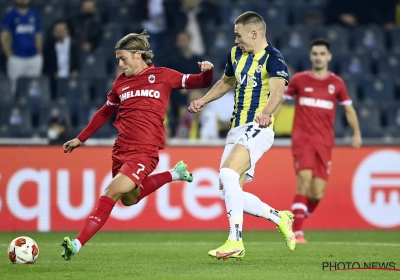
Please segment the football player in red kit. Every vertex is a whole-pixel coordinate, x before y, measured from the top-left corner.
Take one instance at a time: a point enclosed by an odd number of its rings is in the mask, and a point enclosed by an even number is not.
[[[311,70],[297,73],[292,77],[291,82],[285,92],[283,102],[295,98],[295,114],[292,135],[292,152],[294,159],[294,165],[297,175],[297,191],[292,206],[292,211],[295,216],[293,228],[297,238],[297,243],[306,243],[302,229],[302,224],[305,218],[314,211],[324,194],[331,166],[331,151],[334,145],[334,131],[333,127],[336,109],[336,100],[343,107],[349,126],[353,129],[352,146],[358,149],[361,145],[361,136],[358,119],[345,85],[342,79],[328,70],[328,64],[332,57],[330,50],[330,42],[324,39],[317,39],[311,42],[310,49]]]
[[[113,147],[112,158],[112,169],[113,179],[102,194],[94,211],[89,215],[76,239],[64,238],[62,244],[64,248],[61,256],[66,260],[70,260],[81,248],[106,222],[115,204],[119,199],[126,206],[133,205],[165,184],[174,180],[192,181],[192,176],[186,169],[186,165],[180,161],[173,170],[149,176],[157,166],[159,159],[159,150],[165,148],[165,131],[163,123],[171,90],[181,88],[191,89],[209,87],[213,79],[213,65],[207,61],[199,62],[201,74],[183,74],[168,68],[156,67],[152,64],[153,53],[149,48],[148,36],[145,31],[140,34],[131,33],[119,40],[115,46],[116,58],[123,73],[115,80],[107,98],[106,104],[95,114],[90,122],[76,138],[65,143],[63,147],[65,153],[71,152],[81,145],[103,125],[110,119],[114,112],[118,109],[118,113],[114,125],[118,130],[118,136]]]

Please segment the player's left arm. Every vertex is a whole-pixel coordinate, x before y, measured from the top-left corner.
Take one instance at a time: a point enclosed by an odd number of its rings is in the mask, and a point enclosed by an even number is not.
[[[269,74],[269,86],[270,94],[266,105],[258,116],[255,117],[255,121],[259,124],[260,128],[265,128],[269,126],[272,122],[272,115],[278,107],[282,100],[283,95],[285,90],[285,86],[288,84],[289,78],[289,72],[285,62],[282,55],[276,55],[274,54],[268,59],[267,64],[267,70]]]
[[[339,99],[340,105],[342,105],[345,112],[346,118],[349,125],[352,129],[353,130],[352,145],[354,148],[358,148],[361,146],[362,142],[358,119],[357,114],[352,104],[352,101],[348,94],[346,86],[343,80],[339,78],[339,84],[340,84],[337,98]]]
[[[35,44],[38,54],[42,54],[43,52],[43,42],[42,33],[40,32],[35,34]]]
[[[362,142],[361,135],[357,114],[353,106],[351,105],[347,105],[343,107],[345,108],[344,109],[347,121],[349,125],[352,129],[353,130],[352,145],[354,148],[358,148],[361,146]]]
[[[201,74],[183,74],[177,71],[168,68],[168,75],[167,80],[171,87],[171,88],[178,89],[184,88],[187,89],[193,89],[209,87],[212,83],[214,71],[214,66],[211,62],[207,61],[198,62],[199,67],[201,70]]]
[[[40,19],[38,15],[36,16],[35,25],[35,43],[36,49],[39,54],[42,54],[43,52],[43,37],[40,23]]]

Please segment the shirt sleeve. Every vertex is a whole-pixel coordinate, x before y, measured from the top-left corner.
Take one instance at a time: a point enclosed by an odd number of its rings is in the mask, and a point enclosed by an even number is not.
[[[286,88],[284,93],[283,98],[287,100],[292,100],[298,93],[298,79],[296,75],[295,74]]]
[[[191,75],[189,74],[183,74],[177,71],[168,68],[164,68],[166,69],[165,76],[167,81],[171,88],[176,89],[178,89],[185,88],[187,78]]]
[[[337,98],[339,101],[340,105],[345,106],[347,106],[352,104],[352,101],[349,95],[348,94],[346,86],[343,80],[341,78],[340,81],[340,87],[338,93]]]
[[[230,77],[234,76],[234,72],[231,58],[231,55],[230,52],[227,58],[227,64],[226,62],[225,68],[224,75],[228,77]]]
[[[273,54],[275,53],[271,54],[267,61],[267,63],[266,67],[270,78],[280,78],[285,80],[287,86],[290,77],[288,68],[286,64],[282,55],[280,54]]]

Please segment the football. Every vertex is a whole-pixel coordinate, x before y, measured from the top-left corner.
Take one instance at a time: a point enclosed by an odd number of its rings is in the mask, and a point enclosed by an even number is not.
[[[8,248],[8,254],[10,261],[14,264],[33,264],[37,259],[39,255],[39,248],[36,242],[32,238],[24,236],[16,238],[12,240]]]

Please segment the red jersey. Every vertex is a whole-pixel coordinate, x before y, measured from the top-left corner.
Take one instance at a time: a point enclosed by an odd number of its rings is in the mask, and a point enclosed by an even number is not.
[[[136,75],[129,77],[122,74],[115,80],[111,90],[108,94],[107,101],[107,105],[112,106],[118,106],[119,108],[116,120],[113,124],[118,130],[118,136],[128,140],[134,140],[154,145],[162,149],[165,147],[165,139],[164,116],[166,112],[170,95],[172,89],[181,88],[185,88],[185,82],[189,75],[185,75],[171,69],[162,67],[155,67],[151,65]]]
[[[333,127],[335,118],[337,99],[342,106],[351,105],[352,101],[348,95],[346,87],[342,79],[331,72],[324,78],[319,78],[314,76],[311,71],[303,71],[295,74],[292,78],[284,95],[284,99],[293,99],[296,95],[296,108],[292,134],[292,139],[293,145],[302,145],[310,142],[321,145],[330,146],[334,146],[334,131]]]

